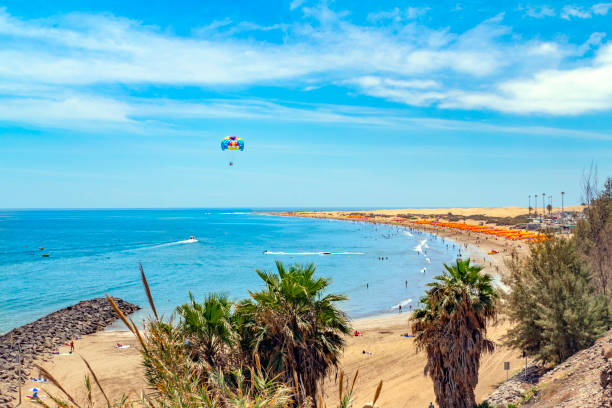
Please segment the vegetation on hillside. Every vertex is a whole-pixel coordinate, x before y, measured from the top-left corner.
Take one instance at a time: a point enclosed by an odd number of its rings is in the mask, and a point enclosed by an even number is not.
[[[508,263],[508,274],[503,277],[503,282],[509,288],[504,297],[507,315],[515,324],[507,335],[507,343],[542,362],[557,364],[581,349],[591,346],[598,337],[606,330],[608,325],[607,300],[604,296],[598,295],[589,271],[576,252],[574,241],[561,237],[550,236],[546,239],[532,244],[527,258],[517,258],[516,253]]]
[[[509,271],[503,280],[508,289],[504,295],[505,312],[516,325],[507,335],[507,343],[542,362],[556,364],[564,360],[576,352],[592,345],[610,326],[612,316],[609,311],[612,291],[612,178],[607,178],[602,189],[598,188],[596,168],[592,167],[585,175],[583,182],[583,192],[585,205],[584,218],[579,220],[575,233],[572,237],[548,236],[545,240],[531,244],[529,255],[521,259],[515,253],[507,264]]]
[[[608,177],[602,189],[598,192],[597,183],[589,176],[585,182],[585,199],[587,206],[584,213],[585,217],[578,222],[575,237],[576,245],[583,261],[589,268],[593,275],[596,285],[597,291],[612,299],[612,291],[610,286],[612,282],[612,178]]]

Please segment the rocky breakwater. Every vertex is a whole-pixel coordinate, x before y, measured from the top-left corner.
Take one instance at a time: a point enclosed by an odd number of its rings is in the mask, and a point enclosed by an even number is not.
[[[31,366],[34,360],[47,359],[53,351],[73,339],[100,331],[117,320],[118,316],[106,298],[97,298],[89,300],[82,301],[75,305],[59,310],[33,322],[20,327],[0,336],[0,407],[6,407],[11,406],[19,383],[23,383],[29,376]],[[139,307],[118,298],[113,298],[120,309],[126,315],[135,312]],[[21,352],[21,378],[18,378],[19,374],[18,353],[19,348]]]

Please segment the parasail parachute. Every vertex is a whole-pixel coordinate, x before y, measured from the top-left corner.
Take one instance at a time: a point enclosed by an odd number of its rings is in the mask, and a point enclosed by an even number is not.
[[[233,166],[234,162],[234,152],[239,151],[244,151],[244,142],[241,137],[233,136],[228,136],[223,138],[221,142],[221,147],[222,151],[226,151],[230,153],[231,157],[229,163],[230,166]]]

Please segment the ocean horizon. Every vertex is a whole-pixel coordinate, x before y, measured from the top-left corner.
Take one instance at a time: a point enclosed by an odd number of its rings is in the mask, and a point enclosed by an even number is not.
[[[396,226],[358,222],[265,215],[261,211],[277,211],[281,209],[206,208],[202,209],[40,209],[0,210],[0,320],[0,334],[32,321],[61,308],[108,293],[144,307],[137,319],[150,312],[137,267],[142,262],[159,312],[169,316],[179,304],[187,302],[190,290],[199,301],[209,292],[224,293],[236,301],[247,297],[250,291],[262,288],[262,283],[254,269],[274,271],[276,259],[285,263],[316,263],[319,276],[332,277],[331,291],[349,296],[342,306],[351,319],[396,312],[399,304],[409,310],[424,293],[426,283],[443,270],[442,264],[454,261],[457,255],[457,244],[433,235]],[[281,208],[285,210],[299,210],[305,208]],[[357,207],[348,210],[364,210]]]

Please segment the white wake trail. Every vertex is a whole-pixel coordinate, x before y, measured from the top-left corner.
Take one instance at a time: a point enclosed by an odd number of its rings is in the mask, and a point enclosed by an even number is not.
[[[429,248],[427,244],[427,239],[425,239],[421,241],[420,242],[418,245],[414,247],[414,250],[420,254],[422,253],[424,248]]]

